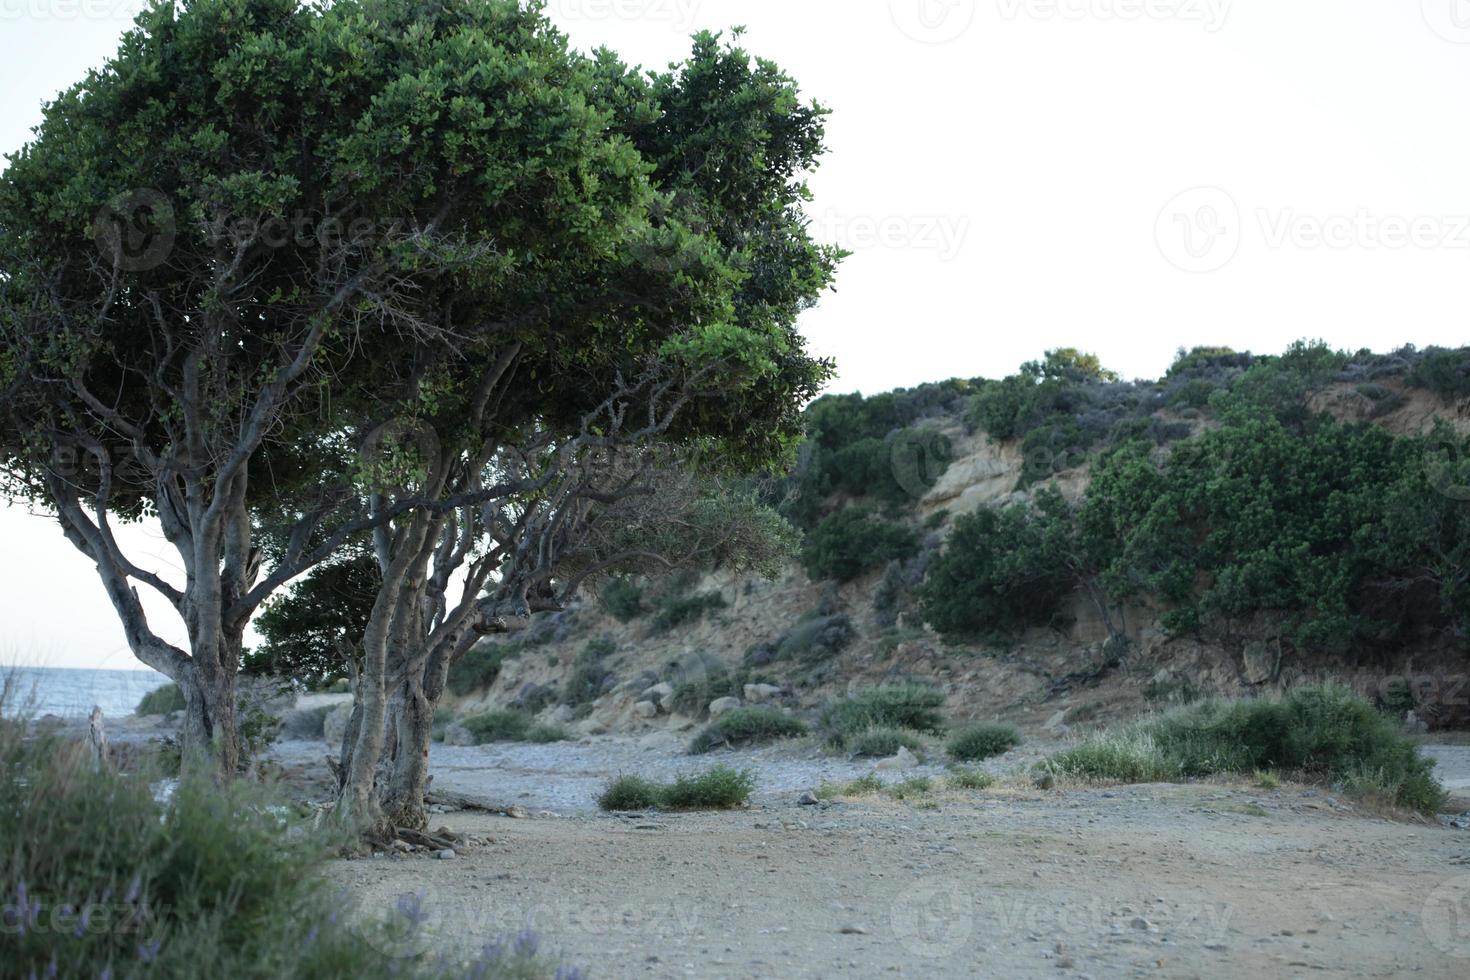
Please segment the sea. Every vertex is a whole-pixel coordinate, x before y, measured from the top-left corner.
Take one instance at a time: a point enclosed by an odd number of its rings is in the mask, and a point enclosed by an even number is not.
[[[87,716],[94,706],[100,706],[106,718],[132,714],[145,694],[170,682],[166,676],[151,670],[130,670],[0,666],[0,683],[9,682],[11,692],[2,710],[7,715],[22,711],[33,717],[51,714],[67,717]]]

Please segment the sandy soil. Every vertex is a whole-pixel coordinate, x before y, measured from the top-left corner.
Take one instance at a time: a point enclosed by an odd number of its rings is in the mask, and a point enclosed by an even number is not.
[[[606,816],[575,806],[561,816],[517,820],[474,813],[445,813],[435,824],[491,840],[444,860],[419,855],[336,862],[330,872],[365,914],[387,912],[401,894],[421,894],[439,945],[473,946],[531,924],[562,962],[587,967],[594,977],[1126,977],[1315,976],[1462,978],[1470,975],[1470,832],[1369,814],[1316,789],[1198,785],[942,793],[934,810],[877,798],[801,807],[790,789],[764,793],[752,809],[724,814]],[[1470,778],[1470,747],[1435,747],[1447,783]],[[504,756],[475,776],[458,756],[444,781],[481,785],[506,775]],[[514,784],[556,785],[556,768],[533,773],[523,757]],[[593,765],[585,765],[571,778],[585,782]]]

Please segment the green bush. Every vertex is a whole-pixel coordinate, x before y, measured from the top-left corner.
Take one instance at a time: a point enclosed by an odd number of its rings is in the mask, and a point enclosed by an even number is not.
[[[898,728],[880,726],[868,729],[848,738],[846,748],[851,756],[859,758],[886,758],[896,755],[900,747],[905,748],[916,754],[922,754],[924,749],[923,741],[916,733]]]
[[[185,700],[181,689],[176,683],[168,683],[144,695],[137,706],[135,713],[139,716],[164,715],[184,710]]]
[[[385,957],[379,950],[412,939],[423,917],[416,904],[386,917],[342,912],[342,900],[327,893],[322,865],[343,843],[312,828],[312,822],[254,785],[241,781],[222,787],[207,777],[183,779],[165,805],[155,801],[148,772],[118,773],[96,770],[80,747],[51,739],[25,737],[21,723],[0,727],[0,882],[4,882],[5,924],[0,930],[0,972],[14,977],[153,977],[170,980],[201,977],[303,980],[326,977],[414,980],[467,976],[513,980],[549,977],[552,972],[535,958],[533,936],[514,950],[489,951],[474,963],[432,953],[437,938],[422,934],[425,954],[419,959]]]
[[[1003,509],[983,509],[957,518],[943,553],[931,565],[917,596],[927,624],[949,639],[1011,634],[1030,626],[1046,625],[1056,619],[1064,600],[1078,584],[1074,558],[1081,548],[1069,505],[1054,488],[1038,491],[1032,505],[1019,504]]]
[[[320,740],[323,736],[326,716],[334,709],[336,705],[322,705],[315,707],[290,711],[282,718],[281,735],[286,738],[300,740]]]
[[[906,560],[919,552],[918,534],[910,528],[884,520],[867,507],[856,506],[843,509],[823,519],[806,537],[802,552],[802,563],[812,580],[832,579],[842,583],[853,580],[873,569],[880,568],[894,560]]]
[[[1470,397],[1470,346],[1452,350],[1439,350],[1427,353],[1423,360],[1417,365],[1409,379],[1412,384],[1429,389],[1447,400],[1455,400]]]
[[[947,788],[974,790],[982,790],[987,789],[994,785],[996,781],[995,777],[983,771],[973,769],[957,768],[952,770],[945,776],[945,784]]]
[[[658,603],[657,611],[649,625],[653,632],[663,632],[673,628],[702,618],[706,612],[723,608],[728,604],[719,591],[686,595],[674,595],[666,597]]]
[[[847,614],[837,613],[830,615],[819,615],[798,623],[779,637],[774,646],[775,659],[789,659],[805,665],[829,659],[844,650],[857,635]]]
[[[598,590],[598,600],[603,609],[620,622],[627,623],[643,615],[648,611],[643,601],[643,592],[633,579],[625,577],[615,577],[603,582]]]
[[[910,778],[887,787],[886,792],[889,796],[897,800],[907,800],[926,797],[933,790],[933,784],[931,778],[920,776]]]
[[[952,733],[946,744],[946,751],[952,759],[964,762],[981,760],[1006,753],[1020,744],[1021,739],[1016,729],[1008,725],[993,723],[982,723],[965,727]]]
[[[1280,700],[1251,700],[1201,703],[1125,731],[1093,738],[1040,764],[1046,771],[1078,778],[1131,782],[1178,780],[1224,773],[1249,775],[1259,771],[1280,770],[1298,774],[1301,778],[1337,784],[1346,791],[1369,792],[1401,807],[1433,814],[1445,797],[1433,774],[1433,761],[1421,755],[1415,743],[1401,734],[1395,723],[1344,687],[1301,687]]]
[[[476,745],[494,742],[528,742],[543,743],[566,740],[571,737],[567,731],[559,726],[535,721],[531,715],[523,711],[512,709],[498,709],[460,720],[459,724],[474,736]]]
[[[602,694],[612,672],[604,666],[603,660],[615,652],[616,647],[611,639],[599,638],[588,642],[576,659],[561,696],[561,703],[576,707],[592,701]]]
[[[703,754],[720,747],[734,747],[805,735],[808,729],[804,723],[774,707],[764,706],[752,706],[734,709],[722,715],[699,732],[691,743],[689,751],[694,754]]]
[[[939,734],[943,729],[942,708],[946,699],[941,691],[923,684],[886,684],[864,690],[850,697],[828,706],[821,715],[820,726],[827,742],[837,748],[846,748],[850,739],[875,727],[906,729],[917,732]]]
[[[477,644],[458,658],[450,667],[447,678],[447,688],[455,694],[463,696],[487,689],[494,684],[505,661],[519,656],[519,645],[512,643],[481,642]]]
[[[610,811],[642,810],[655,808],[672,810],[729,809],[745,805],[754,789],[755,777],[749,770],[739,771],[725,766],[716,766],[702,774],[678,776],[672,784],[660,784],[639,776],[622,776],[610,783],[596,801],[602,809]]]

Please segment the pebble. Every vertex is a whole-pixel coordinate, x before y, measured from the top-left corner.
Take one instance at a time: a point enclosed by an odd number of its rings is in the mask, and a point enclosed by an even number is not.
[[[444,849],[436,852],[435,857],[441,860],[454,860],[457,856],[455,851],[451,849]]]

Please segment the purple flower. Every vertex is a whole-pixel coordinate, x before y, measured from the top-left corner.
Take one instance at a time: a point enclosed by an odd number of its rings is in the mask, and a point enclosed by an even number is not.
[[[81,915],[77,926],[73,933],[73,937],[81,937],[88,928],[90,923],[91,911],[91,904],[83,907]]]
[[[397,914],[409,922],[412,930],[416,928],[429,918],[422,906],[423,893],[411,893],[401,895],[397,898],[395,906]]]
[[[519,956],[530,957],[535,955],[539,947],[539,940],[531,928],[527,927],[520,932],[515,939],[514,946],[515,953]]]
[[[112,980],[112,970],[111,965],[104,967],[103,971],[99,975],[98,980]]]
[[[554,976],[554,980],[587,980],[586,973],[585,975],[579,967],[571,967],[563,966],[558,968]]]
[[[134,903],[137,899],[139,895],[141,887],[141,880],[140,875],[135,874],[131,882],[124,901],[125,903],[130,904]]]
[[[150,964],[155,961],[162,945],[160,940],[155,940],[150,943],[145,944],[141,944],[137,947],[138,957],[141,962]]]

